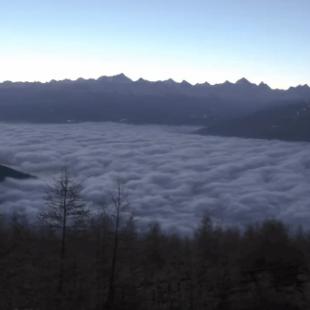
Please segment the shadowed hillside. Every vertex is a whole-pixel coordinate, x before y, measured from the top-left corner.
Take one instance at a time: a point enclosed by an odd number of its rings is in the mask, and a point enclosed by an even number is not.
[[[23,179],[34,178],[30,175],[22,172],[20,172],[11,168],[7,167],[3,165],[0,165],[0,182],[4,181],[6,178]]]
[[[310,105],[306,103],[301,103],[297,104],[291,104],[279,107],[268,109],[254,113],[248,116],[229,121],[223,122],[214,126],[204,128],[198,131],[198,133],[205,134],[223,136],[231,136],[248,138],[271,139],[276,139],[290,141],[310,141]]]

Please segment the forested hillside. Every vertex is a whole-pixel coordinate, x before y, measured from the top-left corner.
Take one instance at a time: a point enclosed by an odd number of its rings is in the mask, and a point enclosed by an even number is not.
[[[164,234],[156,223],[143,233],[138,233],[132,220],[125,222],[119,232],[114,279],[111,286],[112,262],[115,244],[115,234],[113,218],[104,216],[91,220],[86,230],[70,230],[67,236],[66,254],[63,267],[64,274],[62,290],[59,290],[59,255],[61,236],[47,227],[30,227],[22,217],[14,214],[8,225],[1,224],[0,237],[0,271],[1,275],[0,290],[0,309],[114,309],[134,310],[155,309],[211,309],[260,310],[307,309],[310,305],[309,285],[310,241],[308,234],[290,235],[283,224],[273,221],[268,221],[258,226],[250,226],[242,233],[236,229],[225,229],[215,226],[206,218],[202,220],[193,237],[187,238],[172,234]],[[111,298],[111,287],[114,293]]]
[[[223,227],[213,224],[211,219],[207,216],[202,217],[193,235],[185,236],[162,230],[156,222],[142,230],[135,224],[124,189],[119,183],[112,197],[95,213],[90,211],[80,196],[81,187],[65,174],[47,192],[46,202],[39,217],[30,223],[24,213],[17,212],[1,217],[0,228],[0,309],[27,309],[50,310],[60,309],[167,310],[214,310],[287,310],[308,309],[310,305],[309,273],[310,255],[310,239],[308,233],[289,231],[282,223],[272,220],[249,226],[241,230],[235,227]]]

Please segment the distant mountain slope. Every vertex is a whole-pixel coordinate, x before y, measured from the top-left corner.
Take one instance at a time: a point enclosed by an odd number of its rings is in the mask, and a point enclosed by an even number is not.
[[[0,121],[54,122],[81,121],[124,121],[134,123],[150,123],[200,125],[213,124],[219,121],[243,116],[270,106],[277,106],[286,102],[310,100],[310,88],[306,85],[284,90],[272,89],[264,83],[258,85],[251,83],[244,78],[234,83],[226,82],[221,84],[211,85],[207,83],[192,85],[185,81],[180,83],[170,80],[153,82],[141,79],[134,81],[122,74],[116,76],[108,77],[103,76],[98,79],[87,79],[52,81],[47,83],[9,82],[0,83]]]
[[[221,123],[214,126],[204,128],[198,131],[198,133],[203,134],[226,136],[232,136],[250,138],[272,139],[276,139],[290,141],[310,141],[310,104],[302,103],[290,104],[284,106],[272,108],[257,112],[245,117]]]
[[[21,179],[25,179],[32,178],[32,176],[22,172],[20,172],[14,169],[7,167],[3,165],[0,165],[0,182],[4,181],[7,178]]]

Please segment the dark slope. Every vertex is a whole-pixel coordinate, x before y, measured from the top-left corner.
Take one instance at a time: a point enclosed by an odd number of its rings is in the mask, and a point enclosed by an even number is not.
[[[134,82],[122,74],[114,77],[102,77],[98,79],[86,79],[55,81],[47,83],[26,83],[20,82],[16,83],[8,82],[0,83],[0,121],[54,122],[78,121],[124,121],[134,123],[151,123],[201,125],[209,124],[254,112],[269,106],[275,106],[285,101],[291,101],[310,100],[310,89],[307,85],[286,90],[275,90],[263,83],[256,85],[243,78],[235,83],[226,82],[221,84],[211,85],[207,83],[192,85],[185,81],[178,83],[172,80],[152,82],[141,79]]]
[[[224,122],[215,126],[199,130],[197,133],[222,136],[231,136],[249,138],[272,139],[276,139],[288,141],[310,141],[310,104],[304,103],[297,103],[264,110],[239,119]]]
[[[22,172],[20,172],[14,169],[1,165],[0,166],[0,182],[4,181],[7,178],[21,179],[25,179],[34,178],[30,175]]]

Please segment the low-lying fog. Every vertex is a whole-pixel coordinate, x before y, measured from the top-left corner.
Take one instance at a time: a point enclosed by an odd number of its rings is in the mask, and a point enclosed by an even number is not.
[[[115,179],[120,178],[125,182],[131,207],[138,223],[145,224],[149,221],[158,221],[166,228],[190,232],[203,214],[207,213],[223,224],[228,225],[259,221],[265,218],[277,218],[293,224],[304,224],[310,221],[310,144],[201,136],[192,134],[193,128],[179,127],[143,126],[109,123],[93,123],[57,125],[5,124],[1,123],[0,128],[0,161],[21,170],[38,176],[39,180],[18,181],[9,179],[0,184],[0,200],[2,212],[9,212],[17,208],[24,208],[30,213],[34,213],[42,207],[45,184],[65,165],[69,165],[76,176],[82,181],[84,186],[83,195],[92,202],[93,207],[107,197],[115,185]]]

